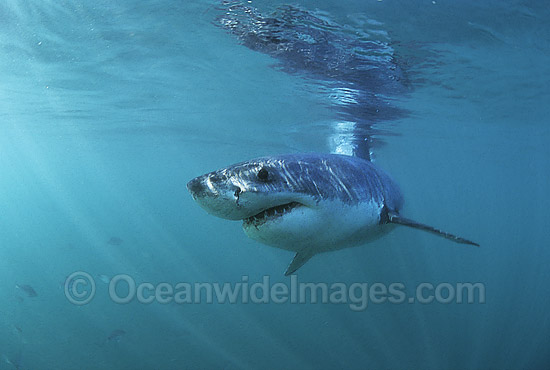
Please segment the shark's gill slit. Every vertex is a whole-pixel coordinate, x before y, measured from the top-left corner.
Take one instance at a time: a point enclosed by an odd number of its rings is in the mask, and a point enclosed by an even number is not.
[[[240,187],[237,187],[235,191],[234,195],[236,199],[236,204],[239,205],[239,198],[240,194],[242,191]]]

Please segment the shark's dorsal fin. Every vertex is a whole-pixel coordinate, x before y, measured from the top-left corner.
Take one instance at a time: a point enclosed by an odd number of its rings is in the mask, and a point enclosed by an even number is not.
[[[304,250],[303,250],[296,253],[293,259],[285,272],[285,276],[291,275],[292,274],[305,264],[315,253],[308,249]]]
[[[458,243],[465,244],[473,245],[479,247],[479,244],[455,235],[442,231],[431,226],[426,225],[406,218],[401,216],[396,213],[388,212],[386,222],[389,223],[398,224],[422,230],[435,234]]]

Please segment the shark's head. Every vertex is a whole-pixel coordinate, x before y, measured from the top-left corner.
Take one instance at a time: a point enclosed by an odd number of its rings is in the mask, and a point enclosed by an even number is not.
[[[258,219],[264,216],[274,217],[302,206],[315,207],[316,203],[313,194],[302,191],[304,187],[304,181],[311,180],[301,176],[297,177],[286,170],[286,161],[267,157],[236,164],[192,179],[186,186],[196,202],[210,214],[225,219],[250,221],[254,218]]]
[[[368,225],[377,225],[380,220],[380,213],[384,205],[384,195],[378,187],[370,187],[366,178],[376,170],[368,162],[344,156],[328,155],[323,156],[302,154],[260,158],[238,164],[200,176],[190,181],[187,186],[195,201],[210,214],[221,218],[233,220],[242,220],[245,233],[250,237],[268,245],[294,250],[313,244],[322,247],[347,242],[349,238],[360,239],[357,234],[367,229]]]

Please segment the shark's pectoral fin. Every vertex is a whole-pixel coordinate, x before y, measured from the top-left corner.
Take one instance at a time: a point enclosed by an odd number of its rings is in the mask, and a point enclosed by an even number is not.
[[[304,250],[296,253],[296,254],[285,272],[285,276],[291,275],[292,274],[305,264],[315,253],[310,251],[311,250]]]
[[[389,223],[398,224],[422,230],[435,234],[458,243],[465,244],[473,245],[479,247],[479,244],[455,235],[448,233],[427,225],[420,223],[414,221],[401,216],[395,213],[388,212],[386,222]]]

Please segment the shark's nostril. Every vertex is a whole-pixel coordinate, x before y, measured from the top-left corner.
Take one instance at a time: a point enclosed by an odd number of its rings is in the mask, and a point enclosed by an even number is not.
[[[190,193],[194,195],[195,195],[203,191],[204,190],[204,186],[199,178],[194,178],[196,179],[193,179],[187,183],[187,188]]]

